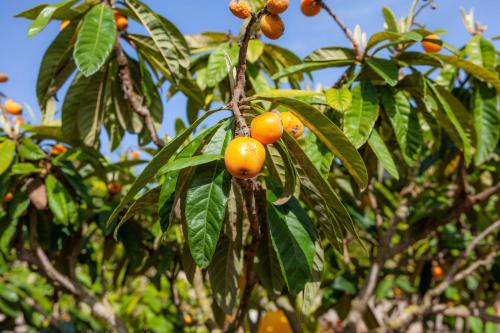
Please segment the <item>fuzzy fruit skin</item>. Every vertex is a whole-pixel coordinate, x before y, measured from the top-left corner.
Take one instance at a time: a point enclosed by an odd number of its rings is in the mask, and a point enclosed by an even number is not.
[[[279,114],[282,121],[283,127],[287,132],[296,138],[300,137],[303,134],[304,130],[304,126],[302,122],[294,115],[290,112],[283,112]]]
[[[440,41],[440,37],[435,34],[429,34],[431,35],[427,35],[421,43],[422,46],[426,53],[435,53],[439,52],[442,48],[442,45],[427,40],[431,40]]]
[[[293,333],[292,329],[285,314],[281,309],[276,311],[268,311],[260,321],[258,331],[258,333],[267,333],[271,332],[282,333]]]
[[[267,112],[257,116],[252,120],[251,125],[251,136],[258,141],[263,144],[271,144],[275,142],[281,138],[283,131],[283,126],[280,117],[276,114],[272,112]]]
[[[432,276],[436,278],[441,278],[444,274],[443,269],[439,266],[434,266],[432,269]]]
[[[14,197],[12,192],[9,192],[4,196],[3,201],[4,203],[8,203],[12,201],[13,200],[13,196]]]
[[[66,27],[70,25],[71,21],[69,20],[66,20],[62,21],[60,25],[60,29],[61,31],[65,29]]]
[[[10,99],[7,99],[4,105],[5,111],[10,114],[15,115],[20,115],[22,112],[22,106],[18,103],[17,103]]]
[[[239,18],[244,19],[249,18],[252,12],[250,5],[245,1],[241,0],[237,1],[233,0],[230,3],[229,8],[232,14]]]
[[[140,156],[140,152],[138,151],[134,151],[130,152],[130,158],[134,160],[139,160]]]
[[[8,81],[9,79],[9,77],[4,73],[0,73],[0,83],[4,83]]]
[[[321,7],[320,5],[315,3],[314,0],[301,0],[301,10],[304,15],[307,16],[312,17],[310,16],[315,16],[321,11]]]
[[[279,15],[273,14],[269,14],[262,17],[261,22],[261,30],[264,35],[271,40],[275,40],[280,38],[283,34],[285,30],[284,24],[282,20]]]
[[[59,155],[63,153],[67,152],[68,149],[64,146],[60,144],[55,144],[51,149],[51,154],[54,155]]]
[[[121,183],[114,181],[112,182],[110,182],[107,186],[108,192],[111,194],[116,194],[121,192],[122,191],[122,187]]]
[[[267,10],[271,13],[276,14],[280,14],[287,10],[289,5],[289,0],[268,0],[267,3]]]
[[[115,13],[114,15],[117,28],[120,31],[125,31],[128,27],[128,20],[127,16],[123,15],[119,13]]]
[[[266,155],[264,147],[260,142],[253,138],[247,137],[237,137],[229,143],[226,149],[224,159],[227,170],[234,177],[240,179],[249,179],[258,175],[263,167]]]

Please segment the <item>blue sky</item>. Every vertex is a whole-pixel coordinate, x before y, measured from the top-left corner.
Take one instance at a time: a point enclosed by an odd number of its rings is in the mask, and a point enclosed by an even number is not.
[[[15,19],[13,15],[44,2],[35,0],[0,0],[0,39],[2,46],[0,50],[0,72],[7,72],[12,79],[0,87],[1,91],[16,100],[28,104],[37,112],[38,108],[36,101],[35,87],[39,63],[46,48],[58,32],[58,23],[52,23],[40,34],[29,40],[26,34],[29,21],[24,19]],[[236,34],[240,29],[241,21],[230,14],[227,8],[230,0],[185,0],[181,1],[165,0],[158,1],[144,0],[148,5],[174,22],[185,35],[207,31],[231,31]],[[467,11],[474,6],[476,19],[489,27],[486,36],[492,37],[500,34],[500,26],[497,22],[500,11],[500,0],[437,0],[438,10],[425,10],[418,21],[426,24],[429,30],[440,28],[448,29],[448,33],[442,37],[448,42],[456,46],[462,46],[470,37],[462,25],[459,9],[462,5]],[[291,0],[290,9],[282,16],[286,26],[285,35],[275,43],[292,50],[302,57],[317,48],[336,45],[347,45],[344,35],[327,14],[323,12],[313,18],[304,17],[299,11],[299,0]],[[398,17],[406,15],[412,0],[325,0],[339,15],[352,30],[357,23],[368,35],[383,29],[382,6],[390,6]],[[173,125],[176,117],[183,117],[185,110],[185,99],[180,94],[165,104],[165,120],[160,133],[174,134]],[[336,80],[335,73],[326,71],[315,74],[315,83],[330,84]],[[136,144],[136,140],[128,138],[123,147]],[[45,1],[50,4],[56,1]]]

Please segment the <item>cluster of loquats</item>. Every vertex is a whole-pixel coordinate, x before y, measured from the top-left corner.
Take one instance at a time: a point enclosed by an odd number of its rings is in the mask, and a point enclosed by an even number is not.
[[[251,137],[238,137],[232,140],[228,145],[226,149],[224,158],[226,167],[229,173],[234,177],[240,179],[247,179],[252,178],[258,175],[264,166],[266,155],[264,145],[273,144],[281,138],[284,130],[296,138],[300,137],[303,134],[304,126],[300,120],[290,112],[283,112],[274,111],[266,112],[257,116],[252,120],[250,128]]]

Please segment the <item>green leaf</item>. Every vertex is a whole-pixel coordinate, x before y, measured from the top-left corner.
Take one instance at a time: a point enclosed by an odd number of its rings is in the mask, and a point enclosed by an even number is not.
[[[481,35],[476,35],[467,43],[465,51],[470,58],[471,62],[488,70],[494,73],[496,65],[496,53],[494,45],[487,39]]]
[[[30,163],[17,163],[13,165],[11,173],[13,175],[24,175],[33,173],[37,173],[43,171],[43,169],[39,168],[34,165]]]
[[[350,91],[347,86],[343,86],[343,87],[339,89],[333,88],[329,89],[324,92],[328,105],[337,111],[344,112],[348,109],[351,104],[352,100],[352,95]]]
[[[38,74],[36,90],[38,102],[41,108],[45,110],[45,105],[49,97],[57,91],[66,80],[69,75],[68,72],[72,73],[76,69],[72,59],[73,41],[77,25],[75,24],[71,24],[59,33],[46,51],[42,59]]]
[[[2,158],[0,158],[0,176],[4,174],[8,169],[14,159],[15,155],[16,144],[14,141],[10,140],[7,139],[2,142],[0,142],[0,156],[2,156]]]
[[[350,173],[360,188],[364,189],[367,185],[368,178],[366,168],[361,157],[356,149],[341,130],[327,117],[312,106],[300,101],[288,98],[266,98],[256,95],[256,97],[271,101],[275,103],[280,104],[286,107],[306,125],[335,155],[342,163]]]
[[[10,257],[11,249],[10,245],[16,233],[19,218],[25,213],[29,205],[30,201],[24,189],[16,192],[13,199],[9,204],[8,209],[8,221],[3,221],[4,223],[0,224],[0,252],[4,253],[8,257]]]
[[[56,221],[61,224],[66,225],[76,222],[78,217],[76,207],[74,202],[66,191],[64,187],[54,176],[50,174],[46,177],[45,182],[46,189],[47,193],[48,204],[50,209],[54,215]]]
[[[435,67],[443,67],[442,61],[425,53],[417,52],[403,52],[398,55],[396,59],[400,65],[406,66],[413,65],[427,65]]]
[[[393,32],[387,31],[383,32],[378,32],[372,35],[368,41],[368,42],[365,48],[366,51],[370,50],[373,47],[381,42],[388,40],[396,40],[401,38],[402,36],[401,34],[397,33],[397,31]]]
[[[230,187],[230,183],[229,178],[222,161],[217,161],[209,165],[196,169],[190,182],[187,188],[185,204],[185,212],[187,228],[187,237],[191,254],[196,264],[202,268],[206,268],[209,264],[214,254],[223,222],[227,204]],[[205,149],[205,152],[209,154],[222,154],[232,137],[232,132],[230,126],[223,126],[215,133],[210,142]]]
[[[386,30],[388,31],[395,32],[399,32],[398,23],[398,22],[395,15],[392,10],[388,7],[383,7],[383,15],[387,26]]]
[[[60,126],[31,126],[27,128],[27,131],[32,133],[34,134],[31,138],[38,139],[49,139],[57,141],[63,141],[62,133],[61,128]]]
[[[83,143],[88,146],[93,146],[98,142],[104,110],[105,102],[105,98],[106,75],[102,70],[97,73],[89,77],[85,77],[82,75],[77,75],[67,92],[62,109],[62,131],[64,139],[68,142],[75,144]]]
[[[190,63],[190,53],[186,42],[183,36],[173,24],[164,18],[160,17],[150,8],[140,1],[134,0],[126,0],[125,3],[131,9],[148,31],[151,36],[155,46],[161,55],[163,62],[168,68],[175,82],[178,82],[181,78],[185,77]]]
[[[126,213],[122,218],[118,224],[115,230],[117,230],[126,222],[139,212],[145,209],[157,204],[159,199],[160,193],[160,187],[155,188],[148,191],[134,202],[128,209]]]
[[[238,49],[234,44],[224,43],[217,47],[210,55],[208,60],[207,71],[207,86],[213,88],[226,77],[228,73],[228,67],[226,63],[226,53],[234,64],[236,60],[238,55]]]
[[[172,171],[177,171],[185,168],[197,166],[209,163],[215,161],[223,159],[224,155],[210,154],[201,154],[203,155],[198,155],[190,157],[180,158],[173,160],[168,163],[158,171],[158,176]]]
[[[381,59],[377,58],[369,58],[366,62],[370,68],[371,68],[382,78],[391,86],[395,86],[398,82],[398,74],[399,76],[398,69],[396,63],[390,60]]]
[[[399,178],[398,170],[392,157],[389,150],[383,141],[376,129],[374,129],[371,134],[368,142],[371,148],[384,167],[385,170],[392,176],[397,179]]]
[[[478,82],[475,84],[472,113],[473,111],[474,122],[477,138],[477,148],[475,156],[475,164],[479,165],[488,159],[489,155],[494,151],[500,138],[500,98],[496,93],[495,89],[487,87],[484,83]]]
[[[345,61],[347,60],[340,60],[338,61],[314,62],[302,63],[281,69],[277,72],[272,75],[271,78],[273,80],[277,80],[283,77],[290,76],[307,72],[310,72],[327,68],[336,67],[341,67],[349,65],[353,63],[353,60]]]
[[[63,1],[59,3],[53,5],[49,5],[42,9],[34,21],[31,22],[28,31],[28,37],[31,38],[43,30],[52,18],[52,17],[56,10],[62,7],[66,6],[70,6],[79,1],[77,0],[70,0],[66,1]]]
[[[314,51],[304,58],[304,62],[311,62],[340,61],[349,61],[354,62],[356,56],[355,52],[351,49],[340,47],[328,47],[326,48],[321,48]]]
[[[31,160],[34,161],[42,159],[47,157],[44,151],[36,144],[30,139],[26,139],[19,145],[18,152],[20,157],[27,160]]]
[[[264,222],[261,226],[262,233],[261,234],[261,242],[257,250],[257,258],[256,269],[257,275],[262,285],[268,292],[271,298],[282,294],[283,289],[285,282],[279,260],[273,244],[269,230],[269,224]]]
[[[279,153],[283,162],[284,176],[284,185],[282,194],[276,200],[273,204],[276,205],[282,205],[286,203],[294,194],[296,189],[297,181],[297,174],[295,169],[293,165],[293,162],[285,147],[281,141],[279,141],[273,144],[274,147]]]
[[[198,125],[209,116],[216,112],[225,109],[221,108],[206,112],[188,128],[171,141],[157,153],[136,179],[129,190],[122,199],[121,201],[110,216],[107,222],[108,227],[121,211],[133,198],[140,190],[146,186],[148,182],[152,180],[160,168],[167,163]],[[115,236],[116,238],[116,231]]]
[[[315,193],[319,194],[323,200],[325,205],[329,209],[329,213],[335,218],[323,219],[319,219],[319,222],[325,224],[324,228],[328,230],[335,230],[335,223],[337,222],[344,226],[345,229],[350,231],[354,236],[358,237],[352,220],[337,194],[328,182],[324,179],[320,173],[309,159],[300,146],[288,133],[284,132],[282,138],[286,145],[290,154],[296,163],[301,168],[298,168],[301,184],[305,183],[306,181],[310,183],[310,185],[306,183],[307,187]]]
[[[75,46],[73,55],[77,66],[81,73],[86,77],[88,77],[99,71],[111,52],[115,44],[116,38],[116,25],[112,10],[107,4],[103,3],[92,8],[85,16],[82,23]]]
[[[251,39],[248,45],[247,58],[247,59],[250,63],[254,63],[255,62],[259,59],[262,54],[264,50],[264,43],[261,41],[257,39]]]
[[[344,132],[345,134],[356,148],[361,147],[367,140],[378,117],[379,109],[376,90],[374,86],[367,82],[362,82],[352,90],[352,102],[350,107],[344,114]]]
[[[493,85],[497,91],[498,94],[500,94],[500,80],[496,74],[482,67],[477,65],[470,61],[459,58],[460,57],[438,54],[431,55],[444,62],[458,67],[480,80],[484,81]]]
[[[391,89],[383,89],[381,94],[383,107],[391,123],[404,159],[409,166],[414,166],[420,153],[422,137],[418,120],[418,118],[415,111],[412,111],[410,102],[403,92],[396,92]]]
[[[277,207],[268,202],[268,220],[272,242],[277,254],[288,289],[292,294],[296,294],[302,290],[307,282],[310,278],[312,270],[312,265],[315,252],[313,228],[312,223],[298,203],[296,199],[291,199],[287,204]],[[274,197],[270,195],[269,201],[275,201]]]
[[[313,260],[313,264],[311,280],[306,283],[302,296],[303,296],[302,302],[301,312],[305,315],[311,315],[312,311],[314,311],[314,305],[318,303],[318,294],[320,290],[322,278],[323,269],[324,265],[324,252],[319,242],[315,242],[315,255]]]

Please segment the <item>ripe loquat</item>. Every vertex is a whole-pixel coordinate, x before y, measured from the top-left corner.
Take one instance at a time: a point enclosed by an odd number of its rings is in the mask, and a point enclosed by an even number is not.
[[[114,15],[117,28],[120,31],[125,31],[128,27],[128,20],[127,16],[121,14],[117,12],[113,14]]]
[[[313,16],[317,15],[320,11],[321,9],[321,5],[314,0],[301,0],[301,8],[300,6],[302,13],[306,16]]]
[[[121,193],[122,189],[122,186],[120,182],[116,181],[112,181],[107,185],[107,189],[110,194],[114,194]]]
[[[62,21],[60,25],[60,29],[61,31],[65,29],[66,27],[70,25],[71,21],[69,20],[66,20]]]
[[[284,24],[282,20],[279,15],[273,14],[269,14],[262,17],[261,21],[261,25],[260,27],[263,34],[268,38],[274,40],[279,39],[283,34],[285,30]]]
[[[4,203],[8,203],[12,201],[14,196],[12,192],[9,192],[4,196],[3,201]]]
[[[296,138],[300,137],[303,134],[304,130],[304,126],[302,122],[294,115],[290,112],[283,112],[279,114],[282,121],[283,127],[287,132]]]
[[[232,14],[239,18],[244,19],[245,19],[251,16],[252,10],[250,6],[246,1],[242,0],[232,0],[230,3],[229,8]]]
[[[434,266],[433,268],[432,266],[432,276],[435,278],[440,278],[444,275],[444,271],[443,271],[442,267],[438,266]]]
[[[260,321],[258,329],[258,333],[278,332],[281,333],[292,333],[293,331],[285,314],[282,310],[278,310],[274,311],[268,311],[263,317]]]
[[[0,83],[4,83],[8,81],[9,79],[9,78],[5,73],[1,73],[0,71]]]
[[[22,106],[18,103],[17,103],[10,99],[7,99],[4,105],[5,111],[10,114],[15,115],[20,115],[22,112]]]
[[[183,316],[183,320],[185,324],[189,325],[193,323],[193,319],[191,315],[190,314],[186,314]]]
[[[267,10],[271,13],[276,14],[280,14],[287,10],[289,5],[289,0],[268,0],[267,3]]]
[[[59,155],[66,152],[68,149],[64,146],[61,144],[55,144],[51,149],[51,154],[54,155]]]
[[[267,112],[257,116],[252,120],[251,125],[251,136],[263,144],[271,144],[275,142],[281,138],[283,131],[283,126],[280,117],[276,114],[272,112]]]
[[[132,151],[131,153],[130,151],[130,155],[129,153],[131,159],[134,160],[139,160],[140,158],[140,152],[138,151]]]
[[[427,35],[421,43],[422,46],[426,53],[436,53],[440,51],[442,47],[442,43],[440,38],[438,35],[434,34],[429,34],[431,35]]]
[[[229,143],[226,149],[224,159],[227,170],[233,177],[241,179],[248,179],[257,176],[263,167],[266,155],[264,147],[260,142],[255,139],[248,137],[237,137]]]

